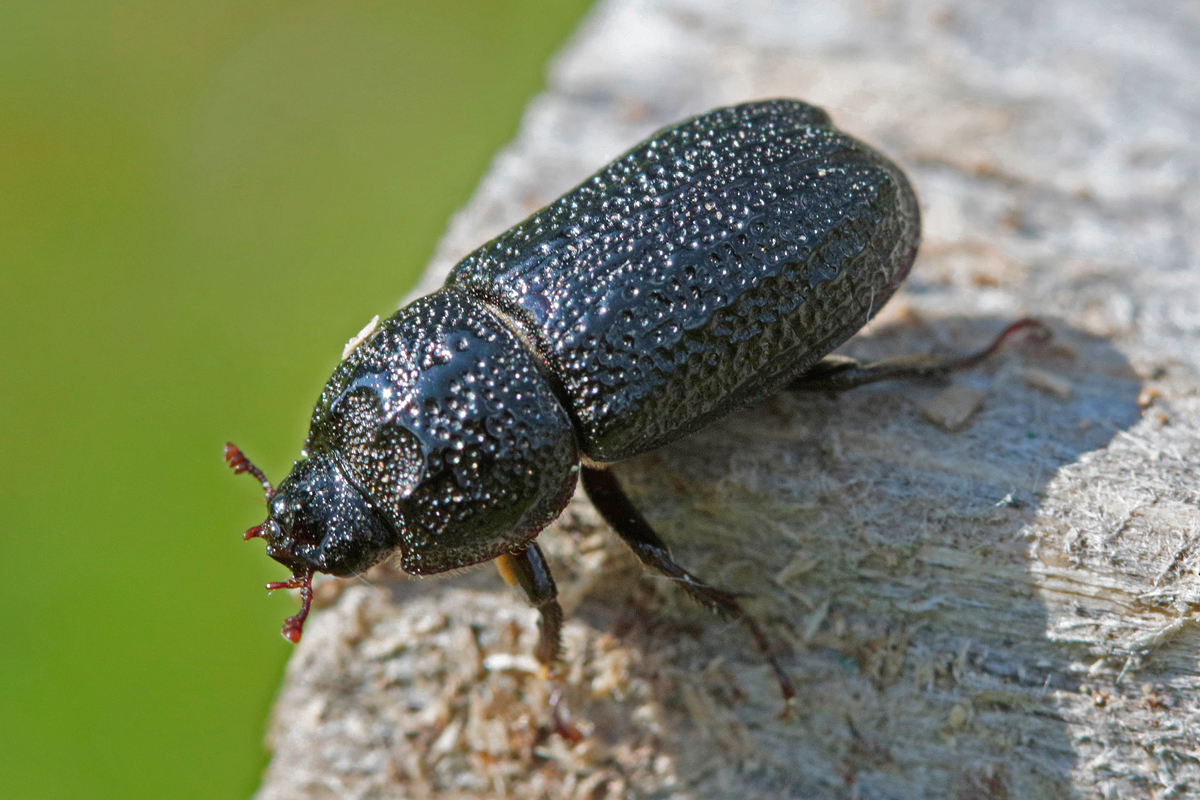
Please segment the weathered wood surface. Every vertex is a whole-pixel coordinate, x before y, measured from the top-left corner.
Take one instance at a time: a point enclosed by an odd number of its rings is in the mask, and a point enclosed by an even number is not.
[[[935,426],[921,412],[945,387],[886,385],[841,396],[780,396],[665,450],[622,466],[620,475],[685,566],[716,583],[752,593],[748,605],[778,641],[800,694],[792,718],[780,720],[778,688],[740,629],[712,620],[637,564],[581,498],[539,539],[553,558],[568,615],[566,703],[586,738],[574,746],[550,732],[546,686],[530,659],[537,616],[489,570],[418,582],[378,569],[368,586],[324,586],[328,609],[316,614],[291,663],[269,731],[274,757],[258,797],[771,798],[925,798],[1200,797],[1200,378],[1200,14],[1191,2],[805,0],[606,0],[551,68],[550,88],[531,105],[522,130],[453,224],[423,286],[435,287],[455,259],[556,196],[655,128],[717,105],[765,96],[796,96],[827,107],[841,126],[882,148],[910,171],[924,204],[926,238],[910,283],[847,352],[867,356],[978,347],[1007,320],[1030,313],[1051,321],[1059,337],[1049,349],[1019,348],[958,380],[982,393],[983,405],[958,432]]]

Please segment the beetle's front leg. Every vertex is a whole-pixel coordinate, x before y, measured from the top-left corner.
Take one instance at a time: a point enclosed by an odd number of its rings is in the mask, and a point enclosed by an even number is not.
[[[586,493],[600,514],[633,551],[643,564],[678,582],[694,599],[714,613],[738,620],[750,633],[757,647],[776,674],[785,702],[794,697],[795,691],[789,679],[771,653],[770,642],[752,617],[746,614],[732,594],[709,585],[688,572],[671,559],[669,549],[628,498],[610,469],[585,466],[581,467],[581,479]]]
[[[936,359],[925,356],[892,359],[864,365],[853,359],[837,356],[827,357],[793,380],[787,387],[790,391],[818,391],[839,392],[876,382],[899,379],[916,379],[940,377],[976,366],[996,353],[1011,335],[1019,331],[1029,329],[1032,336],[1045,341],[1051,334],[1050,329],[1042,322],[1026,317],[1010,325],[986,348],[970,356],[948,359]]]
[[[495,562],[501,574],[509,585],[518,586],[525,592],[531,604],[541,613],[539,642],[535,654],[538,661],[549,670],[558,660],[561,652],[560,639],[564,612],[557,600],[557,589],[544,555],[536,543],[531,541],[520,551],[498,557]]]

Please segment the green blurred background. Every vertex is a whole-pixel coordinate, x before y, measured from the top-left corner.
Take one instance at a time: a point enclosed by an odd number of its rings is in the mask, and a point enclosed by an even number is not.
[[[0,586],[0,796],[19,798],[244,797],[254,790],[267,758],[261,741],[267,712],[291,648],[277,632],[297,602],[285,592],[268,599],[261,584],[286,574],[239,534],[264,516],[261,493],[247,476],[233,477],[220,458],[224,441],[236,441],[277,481],[296,457],[312,404],[347,340],[375,313],[387,314],[411,286],[454,209],[465,202],[496,149],[514,134],[525,102],[542,87],[545,63],[586,10],[587,0],[520,0],[413,2],[238,0],[42,0],[0,3],[0,526],[6,576]]]

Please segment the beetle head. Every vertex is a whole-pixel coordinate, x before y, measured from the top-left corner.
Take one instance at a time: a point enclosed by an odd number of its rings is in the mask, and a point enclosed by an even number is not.
[[[233,444],[227,444],[225,454],[227,462],[237,472],[249,472],[261,481],[267,496],[268,516],[265,522],[247,531],[243,539],[262,538],[267,542],[266,553],[293,571],[292,578],[284,582],[268,584],[267,589],[301,588],[302,610],[284,624],[283,635],[291,641],[298,641],[311,599],[311,579],[317,571],[344,577],[359,574],[385,557],[398,543],[396,534],[374,509],[359,489],[349,482],[333,457],[326,453],[319,453],[295,463],[292,471],[277,488],[273,489],[259,470]]]

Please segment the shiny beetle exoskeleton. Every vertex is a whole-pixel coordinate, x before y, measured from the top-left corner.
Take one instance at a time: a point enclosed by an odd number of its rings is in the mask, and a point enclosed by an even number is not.
[[[297,642],[308,609],[314,572],[351,576],[394,554],[405,572],[424,576],[495,559],[510,582],[521,586],[543,616],[538,658],[546,665],[557,659],[561,618],[554,582],[534,537],[564,509],[579,478],[599,511],[644,563],[674,579],[708,609],[741,620],[778,675],[785,697],[793,694],[790,683],[769,652],[767,639],[731,594],[709,586],[673,562],[666,546],[630,503],[606,465],[661,447],[736,409],[785,388],[839,390],[885,378],[940,374],[975,363],[988,352],[957,361],[911,366],[866,365],[822,358],[862,327],[893,293],[913,263],[920,235],[918,202],[902,170],[878,152],[835,128],[824,110],[795,100],[772,100],[719,109],[660,131],[559,199],[458,263],[442,289],[400,309],[357,344],[338,366],[317,403],[301,458],[276,489],[233,445],[225,451],[231,467],[257,476],[268,496],[268,519],[245,535],[266,539],[267,553],[293,571],[293,578],[270,587],[301,588],[304,608],[283,627],[286,637]]]

